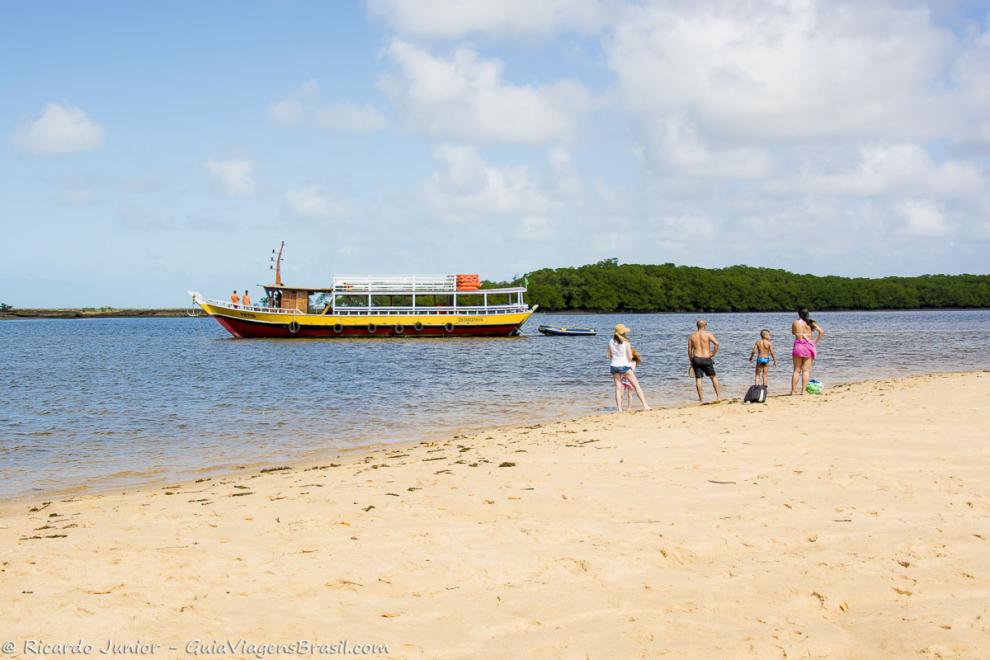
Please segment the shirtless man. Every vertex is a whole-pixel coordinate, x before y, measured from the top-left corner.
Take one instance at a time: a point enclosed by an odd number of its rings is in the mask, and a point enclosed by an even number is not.
[[[703,320],[697,320],[697,329],[688,339],[688,354],[690,366],[694,371],[699,402],[703,402],[703,377],[707,376],[711,379],[715,392],[716,400],[720,400],[720,387],[714,367],[713,360],[719,349],[719,343],[713,334],[706,329],[708,323]]]

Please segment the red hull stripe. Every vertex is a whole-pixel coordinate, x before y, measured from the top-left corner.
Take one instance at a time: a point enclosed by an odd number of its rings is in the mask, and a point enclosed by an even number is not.
[[[510,336],[516,332],[519,326],[515,324],[475,325],[455,325],[452,332],[447,332],[443,326],[424,326],[419,332],[412,326],[403,326],[401,333],[397,333],[394,326],[377,325],[375,333],[369,332],[367,326],[344,326],[340,333],[335,332],[332,326],[300,326],[298,332],[292,333],[287,325],[262,323],[220,316],[215,316],[216,320],[235,337],[242,338],[347,338],[370,337],[404,337],[473,336],[477,337],[486,336],[491,337]]]

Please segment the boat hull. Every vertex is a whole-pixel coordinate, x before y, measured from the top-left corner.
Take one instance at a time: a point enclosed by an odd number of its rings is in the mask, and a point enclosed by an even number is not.
[[[471,337],[507,337],[516,334],[520,324],[456,325],[449,329],[444,326],[423,326],[417,330],[416,326],[368,324],[357,326],[352,325],[342,326],[338,330],[333,327],[300,325],[294,333],[287,323],[283,325],[260,323],[225,317],[215,316],[216,320],[236,338],[352,338],[401,337],[444,337],[448,336]]]
[[[597,332],[592,329],[560,328],[552,326],[540,326],[537,331],[547,336],[596,336]]]
[[[368,316],[350,315],[276,314],[246,310],[232,310],[201,303],[202,308],[235,338],[275,338],[286,339],[309,338],[364,338],[469,337],[508,337],[518,334],[520,328],[533,311],[505,314],[475,315],[394,315]]]

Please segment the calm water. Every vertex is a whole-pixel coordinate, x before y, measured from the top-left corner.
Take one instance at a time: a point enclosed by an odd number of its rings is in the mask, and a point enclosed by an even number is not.
[[[686,337],[693,329],[694,315],[535,315],[523,330],[528,336],[506,339],[235,341],[210,318],[7,321],[0,324],[0,497],[57,490],[82,485],[99,489],[157,479],[180,479],[249,462],[287,460],[372,442],[418,439],[494,425],[532,423],[611,409],[611,382],[604,354],[611,327],[620,320],[632,328],[631,340],[646,360],[637,372],[652,404],[678,404],[693,398],[693,379],[687,376]],[[822,313],[814,315],[829,331],[814,372],[825,384],[928,372],[990,368],[990,311],[944,312]],[[716,363],[726,396],[741,396],[752,379],[747,357],[761,327],[772,328],[782,365],[771,372],[771,393],[789,388],[789,314],[714,314],[706,316],[723,346]],[[539,323],[597,328],[602,334],[593,338],[548,338],[535,333]]]

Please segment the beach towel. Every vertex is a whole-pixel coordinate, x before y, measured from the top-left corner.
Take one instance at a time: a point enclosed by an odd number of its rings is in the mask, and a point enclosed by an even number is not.
[[[804,337],[798,337],[794,342],[792,352],[792,357],[807,358],[814,359],[816,356],[816,346],[814,342]]]

